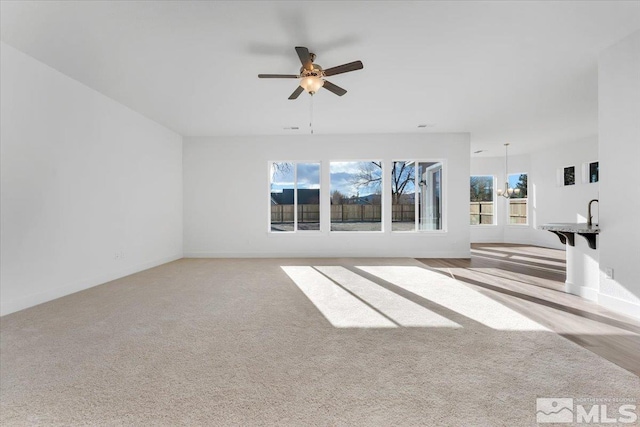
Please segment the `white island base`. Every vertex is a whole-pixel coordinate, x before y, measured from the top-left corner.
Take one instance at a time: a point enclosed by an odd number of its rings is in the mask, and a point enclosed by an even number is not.
[[[546,224],[539,227],[539,229],[550,231],[557,235],[563,243],[566,243],[566,269],[565,292],[580,296],[591,301],[598,301],[600,276],[599,263],[599,255],[597,247],[597,235],[600,230],[598,226],[589,226],[585,224],[566,224]]]
[[[587,242],[583,239],[577,238],[574,246],[566,245],[566,269],[565,292],[580,296],[586,299],[597,302],[599,290],[599,251],[588,247]]]

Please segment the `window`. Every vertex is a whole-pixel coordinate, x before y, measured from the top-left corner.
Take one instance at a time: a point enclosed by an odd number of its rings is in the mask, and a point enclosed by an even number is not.
[[[270,231],[275,232],[320,231],[320,163],[271,162],[270,208]]]
[[[329,161],[329,192],[323,197],[331,203],[328,207],[330,230],[344,232],[383,232],[383,163],[379,160],[360,161]],[[409,160],[392,162],[390,187],[392,204],[391,211],[391,231],[418,231],[441,230],[445,229],[443,194],[443,163],[439,161],[422,161]],[[269,162],[270,182],[269,231],[275,234],[320,231],[321,219],[321,162],[282,162]]]
[[[528,224],[527,211],[528,213],[527,206],[528,202],[527,195],[527,173],[521,173],[519,174],[510,174],[508,178],[509,186],[510,188],[519,189],[519,193],[514,193],[508,201],[509,211],[508,215],[509,219],[509,224],[519,224],[524,225]]]
[[[470,225],[491,225],[495,224],[494,207],[494,176],[470,176]]]
[[[392,219],[392,231],[416,231],[416,220],[415,163],[414,161],[397,161],[392,163],[391,174]]]
[[[418,182],[418,193],[417,197],[418,203],[418,230],[443,230],[443,177],[442,173],[443,167],[441,162],[420,162],[418,165],[418,175],[416,179]]]
[[[442,171],[442,162],[417,162],[413,160],[397,161],[392,163],[391,172],[392,231],[443,230]]]
[[[349,162],[330,162],[330,171],[331,231],[382,231],[382,161],[351,161]]]

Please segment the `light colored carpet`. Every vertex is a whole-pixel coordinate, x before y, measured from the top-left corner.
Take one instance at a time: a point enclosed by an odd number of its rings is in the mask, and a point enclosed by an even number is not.
[[[612,397],[640,399],[640,378],[572,343],[453,280],[447,281],[411,259],[226,259],[187,259],[174,262],[2,318],[0,333],[0,424],[5,425],[154,425],[432,426],[441,425],[512,426],[535,425],[535,397]]]

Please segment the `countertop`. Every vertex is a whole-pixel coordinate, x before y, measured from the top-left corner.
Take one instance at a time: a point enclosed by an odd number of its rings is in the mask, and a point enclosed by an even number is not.
[[[599,225],[595,224],[590,226],[585,223],[549,223],[538,226],[538,229],[542,230],[562,232],[570,232],[582,234],[598,234],[600,231]]]

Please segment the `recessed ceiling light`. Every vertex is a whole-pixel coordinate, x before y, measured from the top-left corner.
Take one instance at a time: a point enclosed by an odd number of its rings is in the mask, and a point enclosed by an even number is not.
[[[433,127],[436,125],[432,123],[428,123],[426,124],[420,124],[419,123],[418,128],[422,128]]]
[[[474,154],[478,154],[486,151],[488,150],[478,150],[473,152]]]
[[[285,127],[282,129],[287,130],[299,130],[299,127],[295,126],[291,126],[293,127]]]

